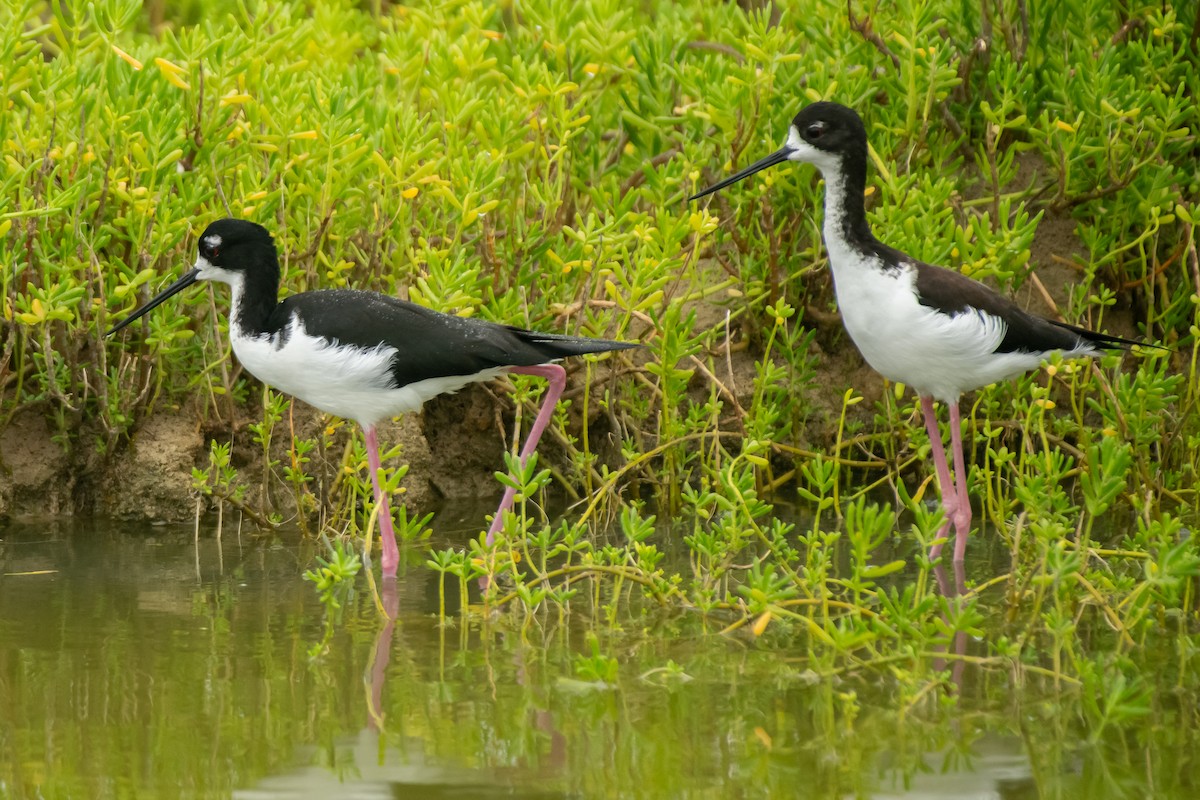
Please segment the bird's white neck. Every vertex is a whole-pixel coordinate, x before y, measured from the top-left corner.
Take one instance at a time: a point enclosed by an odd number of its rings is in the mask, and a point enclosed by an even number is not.
[[[835,282],[848,271],[867,268],[869,245],[875,241],[866,222],[863,207],[863,186],[848,173],[841,162],[823,165],[822,172],[825,181],[823,235]]]
[[[244,340],[248,338],[256,338],[263,333],[252,323],[248,324],[243,303],[246,297],[246,286],[242,275],[237,273],[227,273],[227,277],[218,279],[230,286],[231,294],[231,300],[229,318],[229,331],[230,339],[235,351],[239,352]]]

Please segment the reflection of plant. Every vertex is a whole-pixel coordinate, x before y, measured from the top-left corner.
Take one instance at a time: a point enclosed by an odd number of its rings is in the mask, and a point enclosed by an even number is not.
[[[588,636],[589,655],[577,655],[575,661],[575,673],[581,680],[608,685],[613,685],[617,681],[619,669],[618,659],[601,654],[599,640],[593,633]]]

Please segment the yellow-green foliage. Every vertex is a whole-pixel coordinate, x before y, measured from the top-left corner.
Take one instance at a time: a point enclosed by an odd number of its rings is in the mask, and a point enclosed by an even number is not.
[[[134,328],[147,333],[107,343],[100,334],[190,261],[196,232],[221,215],[251,218],[273,230],[283,255],[285,293],[344,284],[404,295],[435,308],[547,329],[643,339],[650,359],[607,400],[622,423],[623,478],[652,478],[668,508],[705,506],[690,490],[720,484],[734,456],[758,489],[783,489],[837,501],[911,475],[923,444],[906,396],[897,390],[869,409],[844,371],[818,372],[817,327],[826,348],[849,347],[823,313],[833,309],[817,226],[819,187],[806,170],[779,168],[700,207],[684,200],[697,187],[774,147],[801,104],[830,97],[861,110],[872,140],[871,219],[887,243],[1015,290],[1043,286],[1031,251],[1048,217],[1077,232],[1082,245],[1054,252],[1078,280],[1052,288],[1064,317],[1168,342],[1185,355],[1194,341],[1197,281],[1196,54],[1191,22],[1156,2],[1118,9],[1106,0],[1081,0],[1031,9],[1002,3],[982,19],[972,4],[899,2],[872,10],[833,2],[773,3],[760,12],[712,2],[460,2],[358,5],[336,2],[160,4],[108,1],[10,4],[1,12],[0,255],[3,301],[3,421],[30,404],[46,411],[66,445],[110,448],[159,402],[247,395],[255,385],[219,367],[227,354],[222,298],[196,289]],[[1069,367],[980,393],[970,434],[982,442],[975,477],[992,520],[1005,525],[1043,448],[1069,444],[1066,476],[1104,433],[1133,442],[1127,470],[1151,491],[1128,494],[1148,516],[1163,496],[1191,503],[1197,438],[1195,373],[1158,359],[1113,393],[1090,373]],[[757,360],[753,387],[728,386],[727,335],[748,343]],[[567,479],[594,490],[601,479],[584,439]],[[830,460],[814,467],[808,423],[838,430]]]

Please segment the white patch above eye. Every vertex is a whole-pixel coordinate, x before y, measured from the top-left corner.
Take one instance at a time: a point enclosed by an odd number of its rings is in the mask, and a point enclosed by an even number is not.
[[[222,239],[220,235],[214,234],[210,234],[203,237],[202,242],[208,246],[215,249],[219,249],[222,243]]]

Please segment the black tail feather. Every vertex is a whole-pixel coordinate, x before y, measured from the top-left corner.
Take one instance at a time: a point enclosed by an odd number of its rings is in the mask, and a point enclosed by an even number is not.
[[[645,347],[639,342],[623,342],[611,340],[548,333],[512,328],[511,330],[525,343],[538,351],[548,360],[553,360],[593,353],[598,353]]]
[[[1083,340],[1104,349],[1114,349],[1127,350],[1134,346],[1157,348],[1165,350],[1170,349],[1158,344],[1135,340],[1109,334],[1097,332],[1086,328],[1055,320],[1048,320],[1055,326],[1069,331],[1077,335]]]

